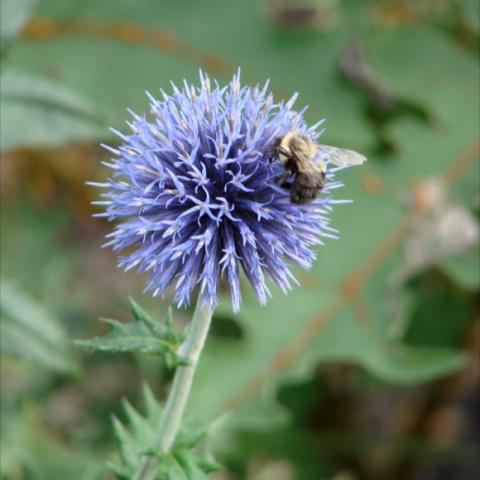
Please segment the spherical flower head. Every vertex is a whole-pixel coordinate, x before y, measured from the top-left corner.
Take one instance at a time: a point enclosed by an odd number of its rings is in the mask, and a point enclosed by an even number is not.
[[[106,211],[98,215],[118,223],[106,242],[117,252],[126,251],[126,256],[120,257],[119,265],[126,270],[134,268],[151,273],[145,289],[152,291],[154,296],[163,294],[169,286],[174,286],[177,306],[189,305],[194,288],[198,287],[200,301],[215,307],[222,278],[228,283],[234,311],[239,310],[241,300],[240,271],[244,273],[262,305],[270,294],[266,282],[266,276],[286,292],[296,280],[290,270],[292,263],[308,270],[315,258],[314,246],[321,243],[321,237],[335,237],[336,231],[328,226],[328,215],[334,202],[328,192],[342,184],[333,180],[335,169],[328,169],[327,184],[319,198],[305,205],[291,204],[289,191],[278,184],[285,170],[283,163],[271,152],[276,140],[290,131],[298,131],[314,140],[318,139],[320,122],[309,128],[303,118],[304,110],[299,112],[292,109],[296,95],[286,102],[275,103],[267,84],[263,87],[241,87],[238,72],[229,85],[222,88],[200,71],[200,87],[194,87],[185,82],[182,90],[172,84],[173,92],[169,95],[162,91],[161,100],[149,95],[151,112],[149,118],[131,113],[132,119],[128,124],[132,131],[127,135],[114,131],[124,143],[118,148],[106,147],[115,157],[105,164],[113,170],[112,176],[107,182],[92,184],[107,189],[100,204],[106,206]]]

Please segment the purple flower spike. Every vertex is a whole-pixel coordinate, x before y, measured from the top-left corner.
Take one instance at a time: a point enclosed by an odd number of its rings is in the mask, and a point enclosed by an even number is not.
[[[330,198],[329,190],[342,185],[333,179],[333,169],[327,175],[327,185],[318,199],[306,205],[295,205],[290,202],[289,191],[279,187],[277,183],[284,170],[279,160],[272,156],[271,148],[277,138],[293,130],[301,132],[315,140],[320,134],[318,130],[320,123],[310,128],[306,126],[302,113],[292,110],[296,95],[286,102],[274,103],[272,94],[267,92],[268,83],[263,87],[240,87],[239,72],[234,76],[228,87],[221,87],[200,72],[200,87],[192,87],[185,82],[182,90],[172,84],[173,92],[170,96],[161,91],[162,99],[157,99],[150,95],[151,119],[131,113],[130,134],[126,135],[116,132],[123,142],[119,148],[106,147],[114,156],[110,163],[104,163],[114,171],[108,182],[92,184],[107,189],[100,204],[106,206],[106,212],[97,215],[121,221],[109,236],[106,245],[118,252],[127,249],[128,255],[120,258],[119,265],[126,270],[134,268],[151,273],[145,289],[152,291],[154,296],[163,294],[169,286],[175,286],[177,306],[189,305],[193,288],[198,287],[201,301],[216,305],[221,278],[228,282],[234,311],[239,311],[241,301],[240,270],[244,272],[262,305],[270,294],[265,282],[267,276],[286,292],[296,280],[289,269],[289,263],[309,269],[316,256],[311,247],[321,243],[320,237],[335,237],[336,231],[328,226],[328,215],[335,201]]]

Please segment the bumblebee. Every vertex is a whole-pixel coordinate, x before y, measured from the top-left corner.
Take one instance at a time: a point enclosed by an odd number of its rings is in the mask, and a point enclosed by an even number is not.
[[[313,201],[324,187],[326,183],[327,168],[325,162],[316,158],[320,156],[337,166],[360,165],[366,161],[366,157],[355,151],[315,143],[311,138],[299,132],[293,131],[276,140],[274,148],[276,155],[284,164],[285,172],[277,183],[284,188],[289,188],[291,202],[295,204],[305,204]],[[293,184],[286,181],[294,175]]]

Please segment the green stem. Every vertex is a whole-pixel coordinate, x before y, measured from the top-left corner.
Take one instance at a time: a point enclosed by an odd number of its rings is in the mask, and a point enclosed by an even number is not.
[[[179,351],[180,357],[188,361],[188,365],[180,365],[176,369],[172,385],[160,421],[157,431],[156,446],[162,453],[170,451],[179,430],[182,418],[189,396],[193,379],[200,355],[203,349],[210,325],[213,311],[210,306],[202,305],[199,299],[196,306],[186,338]],[[150,456],[144,458],[139,468],[133,477],[133,480],[151,480],[155,477],[157,459]]]

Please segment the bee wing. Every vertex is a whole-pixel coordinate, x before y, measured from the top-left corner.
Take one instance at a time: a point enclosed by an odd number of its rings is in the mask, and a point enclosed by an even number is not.
[[[367,159],[364,155],[352,150],[335,147],[326,145],[318,145],[318,152],[326,156],[329,161],[335,165],[339,166],[343,166],[350,165],[354,166],[363,164]]]
[[[290,150],[291,148],[292,155],[295,159],[296,166],[298,170],[305,173],[315,171],[317,170],[321,172],[326,170],[324,163],[319,161],[315,161],[306,154],[301,150],[297,148],[293,145],[290,145]]]

